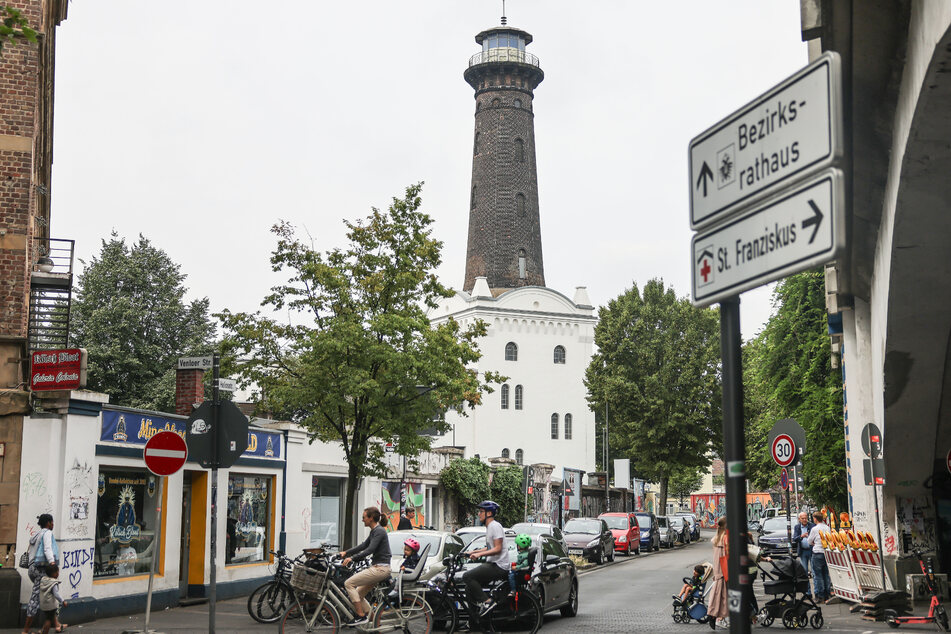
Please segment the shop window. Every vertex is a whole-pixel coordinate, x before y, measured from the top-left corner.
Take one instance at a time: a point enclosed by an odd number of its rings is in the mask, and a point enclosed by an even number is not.
[[[230,473],[228,482],[226,546],[226,564],[249,563],[267,561],[270,546],[271,526],[271,478],[263,475]]]
[[[94,578],[130,576],[149,573],[153,555],[158,551],[155,542],[156,517],[161,495],[159,478],[143,470],[124,468],[100,468],[98,479],[98,495],[93,573]],[[89,511],[87,500],[71,506],[70,512],[76,519],[83,519]]]
[[[326,545],[332,546],[335,551],[339,546],[339,532],[340,506],[342,483],[340,478],[313,475],[312,479],[311,494],[311,510],[310,547],[318,547]]]

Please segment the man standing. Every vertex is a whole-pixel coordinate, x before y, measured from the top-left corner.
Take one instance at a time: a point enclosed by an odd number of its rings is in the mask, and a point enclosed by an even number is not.
[[[831,533],[831,529],[827,525],[821,512],[815,512],[813,516],[815,523],[808,536],[806,542],[812,549],[812,560],[814,583],[814,596],[816,600],[829,602],[831,593],[831,582],[819,533]]]
[[[815,524],[809,521],[807,512],[800,512],[798,516],[799,523],[794,527],[792,538],[793,542],[797,547],[797,552],[804,569],[809,574],[812,556],[812,548],[807,541],[808,536]]]
[[[411,530],[414,528],[412,522],[415,516],[415,510],[413,507],[407,506],[404,513],[401,517],[397,526],[397,530]]]

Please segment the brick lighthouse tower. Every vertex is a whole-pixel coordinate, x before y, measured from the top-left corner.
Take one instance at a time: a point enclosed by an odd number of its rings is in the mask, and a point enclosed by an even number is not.
[[[466,268],[463,290],[472,292],[477,277],[485,276],[493,296],[520,286],[545,286],[540,229],[533,110],[533,90],[545,78],[537,58],[524,49],[533,41],[530,33],[507,26],[503,16],[501,26],[483,31],[474,38],[483,50],[470,58],[464,77],[475,91],[475,123]]]

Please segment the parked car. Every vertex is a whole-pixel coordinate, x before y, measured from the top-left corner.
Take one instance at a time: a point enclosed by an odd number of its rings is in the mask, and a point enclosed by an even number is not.
[[[761,525],[759,537],[757,541],[763,555],[767,555],[775,553],[788,553],[790,544],[787,529],[787,521],[785,516],[780,517],[773,517],[761,521]]]
[[[562,531],[557,525],[548,523],[536,523],[522,522],[513,525],[510,530],[516,535],[523,533],[531,535],[550,535],[560,542],[563,548],[567,551],[567,545]]]
[[[403,542],[410,537],[416,539],[420,544],[420,550],[429,545],[430,549],[423,572],[420,577],[421,581],[429,579],[444,569],[443,559],[461,552],[465,546],[463,540],[457,535],[450,532],[413,529],[415,530],[391,531],[388,536],[392,556],[391,561],[391,571],[397,574],[403,559]]]
[[[676,541],[679,543],[690,544],[690,533],[689,526],[684,518],[678,515],[672,515],[667,517],[669,526],[674,532],[676,536]]]
[[[647,553],[660,548],[661,542],[656,517],[653,513],[647,512],[637,512],[635,515],[639,524],[640,534],[640,546]]]
[[[685,511],[683,512],[679,512],[675,515],[683,516],[689,525],[691,536],[691,540],[695,541],[700,539],[700,524],[696,515],[690,512]]]
[[[568,547],[568,554],[573,555],[579,555],[599,564],[606,560],[613,561],[615,549],[614,536],[604,520],[593,518],[572,518],[565,523],[563,530],[564,537]]]
[[[578,583],[576,567],[559,541],[549,534],[532,535],[533,548],[537,550],[531,574],[532,578],[529,587],[538,595],[544,612],[548,612],[558,609],[562,616],[570,617],[577,615],[578,605]],[[509,529],[505,537],[505,544],[509,551],[510,560],[514,562],[517,558],[517,549],[514,542],[514,536]],[[486,538],[482,535],[473,540],[466,548],[466,552],[486,548]],[[444,581],[444,573],[434,576],[434,581]],[[457,574],[455,578],[457,583],[462,582],[462,574]],[[466,569],[478,564],[474,562],[466,565]]]
[[[751,535],[760,531],[761,527],[761,523],[760,519],[753,519],[748,521],[748,530]]]
[[[466,546],[476,538],[480,536],[484,536],[486,532],[486,526],[468,526],[466,527],[462,527],[456,530],[455,533],[463,542]]]
[[[667,516],[656,516],[656,521],[660,538],[660,547],[672,548],[677,543],[677,534],[670,525]]]
[[[633,513],[605,513],[600,515],[598,519],[602,519],[606,522],[614,537],[615,541],[615,551],[626,555],[639,554],[640,550],[640,530],[636,515]]]

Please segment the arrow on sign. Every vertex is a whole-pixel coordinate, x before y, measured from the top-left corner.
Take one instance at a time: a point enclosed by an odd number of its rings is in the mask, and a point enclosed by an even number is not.
[[[704,161],[700,171],[699,177],[697,183],[697,188],[703,187],[703,196],[707,197],[707,179],[712,181],[714,176],[712,171],[708,164]]]
[[[814,226],[814,228],[809,240],[809,244],[812,244],[815,239],[824,216],[814,201],[811,199],[807,201],[813,212],[813,216],[802,221],[801,227],[804,231],[807,227]]]

